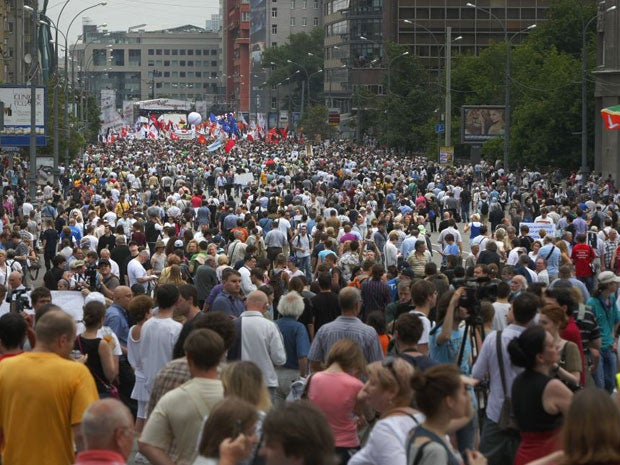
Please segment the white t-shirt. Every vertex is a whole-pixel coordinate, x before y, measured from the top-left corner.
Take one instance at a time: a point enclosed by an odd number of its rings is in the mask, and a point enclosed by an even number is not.
[[[506,318],[507,314],[510,310],[511,304],[509,303],[494,302],[493,305],[495,311],[492,329],[496,331],[503,330],[508,324]]]
[[[128,262],[127,269],[127,274],[129,281],[129,285],[130,287],[136,284],[144,284],[138,282],[138,278],[141,278],[147,276],[147,272],[144,268],[142,264],[135,258]]]
[[[140,358],[142,362],[143,373],[146,380],[146,386],[148,393],[155,377],[160,369],[171,360],[174,346],[182,327],[181,323],[175,321],[171,318],[163,318],[153,317],[144,323],[141,334],[141,341],[139,347]]]

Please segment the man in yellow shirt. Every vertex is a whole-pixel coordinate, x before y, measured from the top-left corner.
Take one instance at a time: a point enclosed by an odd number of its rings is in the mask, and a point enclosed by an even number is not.
[[[83,447],[80,426],[84,412],[90,404],[99,398],[93,378],[86,366],[69,358],[76,336],[76,326],[73,318],[61,310],[57,309],[49,311],[38,319],[35,327],[36,341],[34,350],[0,362],[0,435],[2,442],[2,463],[16,465],[44,464],[49,465],[69,465],[74,463],[74,443],[79,452]]]

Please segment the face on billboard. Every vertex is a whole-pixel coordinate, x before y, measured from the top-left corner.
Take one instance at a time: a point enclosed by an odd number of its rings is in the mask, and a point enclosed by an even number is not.
[[[504,107],[494,106],[479,106],[477,107],[463,107],[462,112],[463,117],[462,130],[462,141],[465,143],[480,143],[505,133],[505,111]]]

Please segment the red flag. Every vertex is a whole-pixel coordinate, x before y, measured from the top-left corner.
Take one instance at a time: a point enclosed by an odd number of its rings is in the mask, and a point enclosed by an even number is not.
[[[197,142],[203,145],[207,145],[207,140],[203,134],[201,134],[196,138]]]
[[[225,147],[225,152],[228,153],[230,152],[235,145],[236,141],[234,139],[230,139],[226,142]]]
[[[124,126],[121,130],[121,138],[126,138],[127,134],[127,128],[125,127]]]
[[[175,140],[175,141],[180,139],[178,135],[177,135],[173,132],[170,133],[170,138],[171,140]]]
[[[254,140],[254,137],[250,134],[247,135],[247,140],[251,142],[255,141]]]

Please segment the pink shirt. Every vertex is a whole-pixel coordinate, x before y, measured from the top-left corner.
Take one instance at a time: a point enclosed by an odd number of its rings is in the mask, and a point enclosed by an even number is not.
[[[326,416],[335,436],[335,446],[340,447],[355,447],[359,446],[356,417],[354,410],[358,394],[364,384],[358,379],[345,373],[332,373],[323,371],[312,375],[308,392],[308,397]]]

